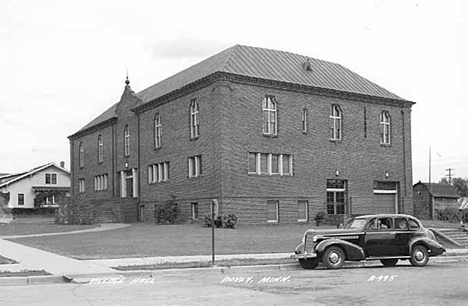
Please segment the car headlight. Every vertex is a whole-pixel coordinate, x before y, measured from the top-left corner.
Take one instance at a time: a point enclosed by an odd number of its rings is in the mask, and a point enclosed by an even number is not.
[[[318,238],[318,236],[316,235],[312,237],[314,238],[312,239],[313,243],[317,242]]]

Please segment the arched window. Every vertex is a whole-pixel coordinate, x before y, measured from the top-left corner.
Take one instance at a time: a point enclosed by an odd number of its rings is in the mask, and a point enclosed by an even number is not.
[[[341,109],[339,105],[334,104],[331,109],[330,120],[331,140],[341,140],[342,136],[342,113]]]
[[[161,146],[161,132],[162,126],[161,121],[161,117],[159,113],[157,113],[154,118],[154,144],[155,148],[160,148]]]
[[[130,154],[130,134],[129,127],[127,126],[125,126],[124,131],[124,156],[129,156]]]
[[[307,133],[308,131],[308,112],[306,108],[305,107],[302,111],[302,131],[303,133]]]
[[[268,135],[277,135],[277,104],[273,97],[271,96],[267,96],[263,99],[262,104],[262,106],[263,134]]]
[[[103,162],[103,146],[102,137],[100,134],[98,137],[98,162],[101,163]]]
[[[391,132],[391,119],[390,115],[388,111],[382,111],[380,118],[381,132],[381,144],[390,144]]]
[[[79,166],[80,168],[84,167],[84,151],[83,144],[81,141],[79,144]]]
[[[198,102],[194,99],[193,99],[190,104],[190,132],[191,138],[194,138],[199,137],[199,107]]]

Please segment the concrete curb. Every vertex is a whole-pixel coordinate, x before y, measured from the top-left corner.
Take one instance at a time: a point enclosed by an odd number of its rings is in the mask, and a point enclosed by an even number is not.
[[[0,277],[0,286],[17,286],[32,285],[47,284],[60,283],[64,283],[69,282],[65,278],[61,276],[51,275],[45,276],[39,276],[17,277]]]

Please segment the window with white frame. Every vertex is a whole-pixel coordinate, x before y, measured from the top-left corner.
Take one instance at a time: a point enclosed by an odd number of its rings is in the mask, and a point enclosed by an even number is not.
[[[263,127],[262,127],[264,136],[265,135],[277,135],[277,104],[273,96],[267,96],[263,99],[262,104],[262,113]]]
[[[108,189],[108,174],[104,174],[102,175],[98,175],[94,177],[94,190],[97,191],[103,191]]]
[[[292,155],[284,154],[263,153],[249,152],[248,155],[248,174],[269,175],[274,175],[289,176],[293,175]]]
[[[53,195],[51,196],[49,196],[45,197],[45,205],[54,205],[55,203],[55,196]]]
[[[155,148],[160,148],[161,146],[161,129],[162,131],[161,117],[159,113],[157,113],[154,118],[154,144]]]
[[[278,222],[279,220],[279,201],[275,200],[268,200],[267,203],[267,222]]]
[[[381,144],[390,144],[391,130],[391,119],[390,115],[388,111],[382,111],[380,118],[381,134]]]
[[[308,113],[307,109],[304,108],[302,111],[302,131],[303,133],[307,133],[308,131]]]
[[[130,154],[130,131],[128,125],[124,127],[124,156],[129,156]]]
[[[199,107],[198,102],[194,99],[193,99],[190,104],[190,132],[191,138],[195,138],[199,137]]]
[[[297,205],[298,217],[298,221],[304,222],[308,221],[308,201],[306,200],[298,200]]]
[[[23,193],[19,193],[18,196],[18,200],[17,204],[20,205],[24,205],[25,201],[25,198]]]
[[[84,193],[85,191],[85,179],[79,179],[78,182],[78,189],[79,193]]]
[[[202,157],[200,154],[199,156],[195,156],[191,157],[188,158],[188,174],[189,178],[195,177],[199,177],[202,173]]]
[[[346,207],[347,203],[346,199],[347,181],[343,180],[333,179],[328,179],[326,188],[327,194],[327,214],[346,214]]]
[[[100,134],[98,137],[98,144],[97,142],[98,148],[98,163],[102,163],[104,158],[103,155],[103,144],[102,137]]]
[[[82,168],[84,167],[84,149],[83,144],[81,141],[79,144],[79,167]]]
[[[148,166],[148,183],[152,184],[150,183],[164,182],[169,180],[169,175],[170,169],[169,162],[164,162],[162,163],[154,164]]]
[[[191,216],[192,220],[194,220],[198,219],[199,215],[198,208],[198,203],[191,203]]]
[[[342,136],[342,113],[341,109],[339,105],[334,104],[331,109],[330,120],[331,140],[341,140]]]
[[[57,184],[57,174],[53,173],[46,173],[45,176],[45,184]]]

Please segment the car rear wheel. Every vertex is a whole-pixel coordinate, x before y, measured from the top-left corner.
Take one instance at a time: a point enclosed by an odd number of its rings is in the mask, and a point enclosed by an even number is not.
[[[426,247],[425,247],[421,245],[416,245],[418,246],[414,246],[412,250],[411,255],[410,261],[412,265],[417,267],[421,267],[426,265],[429,259],[429,255]]]
[[[330,269],[338,269],[342,267],[344,263],[345,259],[345,255],[343,251],[340,247],[334,246],[329,246],[325,251],[322,257],[322,261],[325,266]]]
[[[385,267],[393,267],[397,264],[398,260],[399,259],[382,259],[381,262]]]
[[[316,258],[311,258],[307,259],[299,259],[299,262],[302,268],[307,269],[314,269],[318,266],[319,262],[320,261]]]

